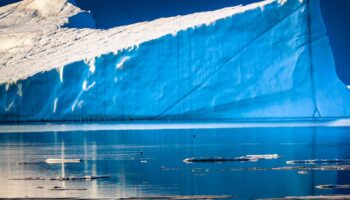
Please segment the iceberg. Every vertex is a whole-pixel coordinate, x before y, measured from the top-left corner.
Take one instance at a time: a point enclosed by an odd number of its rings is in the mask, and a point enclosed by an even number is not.
[[[345,118],[350,117],[350,90],[336,77],[335,64],[320,10],[319,0],[268,0],[243,6],[230,7],[222,9],[180,16],[163,18],[104,30],[94,29],[88,13],[80,10],[71,1],[55,0],[49,13],[40,14],[40,6],[30,10],[38,14],[28,17],[31,24],[25,23],[9,22],[8,12],[17,17],[28,12],[28,5],[41,5],[43,0],[28,0],[0,8],[0,26],[4,27],[0,33],[0,40],[12,41],[0,46],[0,122],[21,121],[119,120],[217,120],[252,119],[298,119]],[[57,6],[61,8],[58,14]]]

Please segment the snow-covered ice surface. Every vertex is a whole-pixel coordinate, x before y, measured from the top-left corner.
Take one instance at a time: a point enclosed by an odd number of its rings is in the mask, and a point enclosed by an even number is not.
[[[107,30],[59,28],[69,21],[67,19],[82,11],[71,3],[64,0],[56,0],[52,1],[40,0],[26,0],[22,2],[3,7],[0,11],[1,15],[0,27],[5,27],[1,29],[1,36],[6,40],[11,39],[3,45],[1,45],[0,54],[1,58],[0,65],[0,83],[9,83],[30,77],[37,73],[50,70],[54,68],[65,66],[74,62],[86,59],[91,59],[109,53],[116,53],[120,50],[137,46],[145,42],[156,39],[169,34],[175,35],[179,31],[206,24],[210,24],[220,19],[249,10],[258,6],[262,7],[273,1],[271,0],[244,7],[233,7],[211,12],[196,13],[191,15],[163,18],[153,21],[140,23],[114,28]],[[13,48],[15,44],[17,48],[8,53],[9,47]],[[13,32],[23,33],[20,35],[13,35]],[[39,14],[41,10],[45,11],[43,15]],[[26,43],[30,48],[26,48]]]
[[[231,7],[219,10],[160,19],[104,30],[75,28],[73,21],[81,23],[79,17],[72,20],[74,16],[84,13],[69,2],[57,0],[44,6],[51,8],[42,13],[42,8],[46,1],[42,0],[28,0],[0,8],[0,42],[0,64],[0,121],[111,120],[151,119],[225,119],[272,118],[327,118],[350,117],[350,92],[338,79],[335,72],[335,66],[325,27],[323,23],[318,0],[268,0],[246,6]],[[10,20],[18,19],[21,15],[26,16],[17,22]]]

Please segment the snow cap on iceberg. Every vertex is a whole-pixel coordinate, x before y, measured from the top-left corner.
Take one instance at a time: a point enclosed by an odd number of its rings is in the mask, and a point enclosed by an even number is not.
[[[87,29],[61,28],[68,20],[82,11],[67,0],[24,0],[24,1],[1,8],[0,11],[5,17],[0,20],[0,26],[4,27],[0,33],[0,40],[2,44],[0,48],[0,83],[11,83],[25,79],[38,73],[47,71],[79,61],[94,58],[106,54],[137,46],[145,42],[157,39],[169,34],[175,35],[180,31],[204,25],[208,25],[218,20],[251,10],[258,8],[261,9],[265,6],[274,2],[274,0],[268,0],[245,6],[230,7],[214,11],[190,14],[190,15],[163,18],[148,22],[144,22],[105,30]]]

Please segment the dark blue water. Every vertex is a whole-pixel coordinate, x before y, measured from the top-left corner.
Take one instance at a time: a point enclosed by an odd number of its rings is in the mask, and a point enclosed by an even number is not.
[[[242,168],[255,167],[266,168],[287,166],[286,161],[290,160],[311,159],[329,159],[336,158],[341,159],[350,158],[350,128],[246,128],[240,129],[199,130],[111,131],[48,133],[22,133],[0,134],[0,197],[8,196],[13,197],[139,197],[166,195],[236,195],[241,199],[252,199],[291,196],[330,194],[350,194],[350,190],[319,190],[314,187],[321,184],[350,184],[350,171],[310,171],[306,174],[299,174],[298,170],[286,171],[262,171],[236,170]],[[249,154],[280,154],[280,159],[240,163],[206,163],[186,164],[182,160],[189,157],[202,157],[219,156],[234,157],[243,156]],[[11,178],[37,177],[79,176],[86,175],[108,175],[110,178],[88,181],[21,181],[7,180]],[[41,162],[48,158],[62,158],[79,158],[85,160],[81,163],[59,164],[48,164],[44,163],[28,165],[18,165],[17,162]],[[55,185],[64,188],[76,188],[87,189],[83,191],[50,191]]]

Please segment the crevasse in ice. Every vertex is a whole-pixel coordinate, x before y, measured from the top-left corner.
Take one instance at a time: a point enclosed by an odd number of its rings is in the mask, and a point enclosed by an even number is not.
[[[157,120],[168,119],[249,119],[272,118],[317,118],[350,117],[350,91],[337,79],[334,61],[320,11],[318,0],[294,0],[282,1],[278,0],[261,7],[256,7],[219,20],[214,23],[197,26],[142,43],[133,47],[79,61],[28,77],[15,83],[5,83],[0,86],[0,121],[112,120],[153,119]]]

